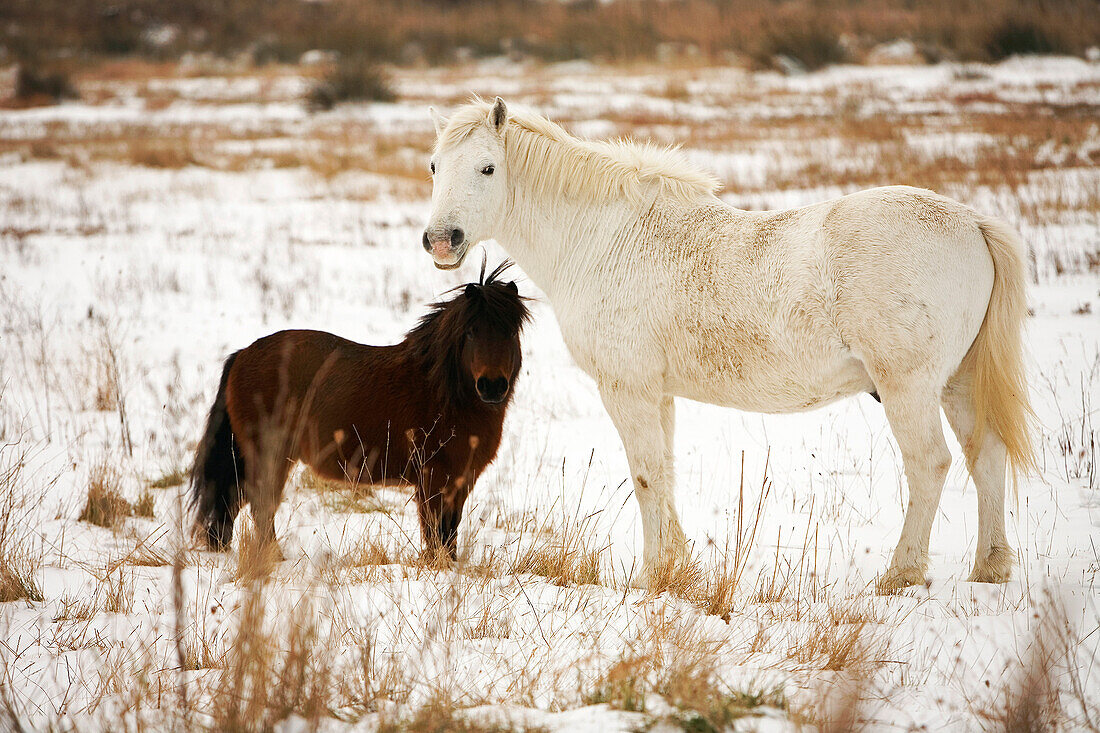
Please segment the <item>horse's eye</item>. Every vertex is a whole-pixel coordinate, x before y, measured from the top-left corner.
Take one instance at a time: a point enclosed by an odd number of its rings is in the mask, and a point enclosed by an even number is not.
[[[482,174],[489,176],[493,175],[495,168],[493,165],[486,165],[481,171]]]
[[[433,175],[434,175],[436,171],[436,167],[435,166],[434,161],[430,163],[430,170]]]

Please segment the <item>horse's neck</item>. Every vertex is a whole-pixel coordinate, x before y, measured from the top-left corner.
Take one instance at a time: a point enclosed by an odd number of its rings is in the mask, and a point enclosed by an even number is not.
[[[553,301],[564,285],[572,285],[588,275],[595,265],[605,265],[624,232],[636,227],[642,215],[637,204],[618,199],[594,202],[570,201],[532,192],[520,183],[513,192],[513,206],[502,225],[496,239],[531,279]]]

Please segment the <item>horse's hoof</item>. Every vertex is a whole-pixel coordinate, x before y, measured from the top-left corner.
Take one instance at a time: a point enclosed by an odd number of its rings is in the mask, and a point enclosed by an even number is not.
[[[689,593],[696,587],[702,578],[698,567],[688,553],[672,555],[658,564],[648,564],[644,566],[641,574],[633,579],[634,587],[646,589],[653,593],[659,593],[665,591],[682,594]]]
[[[1012,550],[1006,547],[996,547],[987,552],[984,557],[976,558],[972,572],[968,578],[968,582],[995,583],[1005,583],[1011,578],[1014,560],[1014,554]]]
[[[892,567],[876,582],[876,592],[881,595],[887,595],[895,593],[907,587],[918,585],[925,585],[927,582],[925,568],[918,566],[912,566],[904,568]]]

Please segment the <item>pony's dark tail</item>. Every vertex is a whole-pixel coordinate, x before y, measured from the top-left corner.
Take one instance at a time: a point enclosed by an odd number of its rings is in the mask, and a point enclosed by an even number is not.
[[[231,541],[234,521],[242,503],[240,484],[244,479],[244,461],[238,450],[226,406],[226,388],[230,372],[239,351],[229,356],[225,362],[217,394],[209,415],[204,435],[197,449],[191,473],[191,504],[194,509],[196,526],[204,528],[209,546],[216,550],[225,549]]]

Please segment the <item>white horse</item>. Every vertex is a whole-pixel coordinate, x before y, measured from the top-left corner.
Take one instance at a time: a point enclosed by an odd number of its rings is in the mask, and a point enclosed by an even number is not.
[[[806,410],[849,395],[869,392],[880,398],[903,458],[910,495],[904,525],[889,568],[878,582],[883,590],[925,582],[930,530],[951,458],[940,423],[941,404],[963,447],[978,494],[978,540],[971,581],[1002,582],[1010,577],[1013,561],[1004,526],[1006,466],[1026,470],[1034,464],[1028,426],[1030,412],[1021,354],[1021,329],[1026,310],[1022,242],[1006,224],[927,190],[895,186],[872,189],[802,208],[776,212],[736,210],[716,197],[717,181],[672,150],[627,141],[601,142],[578,139],[542,116],[508,109],[499,97],[494,104],[475,99],[445,120],[432,111],[438,137],[430,165],[434,176],[431,217],[422,241],[440,269],[458,268],[472,243],[495,238],[545,293],[555,311],[565,343],[578,365],[592,377],[625,446],[644,526],[643,577],[653,582],[660,569],[689,557],[673,500],[674,396],[754,411],[779,413]]]

